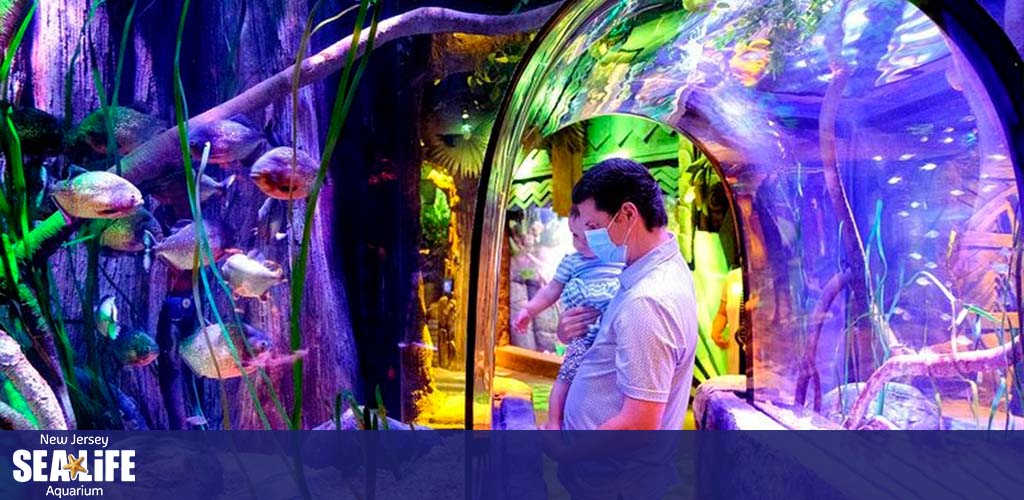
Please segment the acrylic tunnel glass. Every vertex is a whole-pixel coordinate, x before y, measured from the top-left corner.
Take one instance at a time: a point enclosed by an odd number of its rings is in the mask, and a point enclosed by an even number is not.
[[[745,322],[754,338],[750,356],[754,399],[780,406],[812,410],[843,423],[860,387],[887,359],[900,354],[959,352],[999,347],[1018,332],[1019,287],[1015,243],[1019,194],[1008,133],[989,93],[971,61],[931,19],[910,2],[853,0],[836,2],[730,1],[590,1],[573,2],[544,30],[512,91],[492,141],[493,155],[482,221],[476,337],[475,399],[489,398],[493,356],[501,230],[510,182],[516,168],[544,137],[571,123],[603,115],[633,114],[661,122],[691,137],[721,167],[741,220],[747,287]],[[1008,417],[1011,366],[949,377],[903,376],[886,386],[890,408],[882,414],[898,428],[1002,428]]]

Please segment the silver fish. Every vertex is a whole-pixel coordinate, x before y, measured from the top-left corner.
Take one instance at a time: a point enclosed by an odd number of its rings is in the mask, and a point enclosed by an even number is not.
[[[218,181],[207,175],[200,176],[200,201],[205,202],[210,199],[217,196],[226,197],[227,192],[235,183],[237,175],[230,175],[222,181]]]
[[[51,188],[50,192],[57,204],[64,212],[72,217],[86,219],[116,219],[133,214],[144,203],[140,190],[128,181],[112,173],[104,171],[84,172],[67,180],[56,182]]]
[[[190,221],[180,221],[170,235],[153,247],[153,254],[158,258],[176,269],[181,271],[192,270],[196,259],[195,253],[196,247],[196,229],[194,223]],[[211,252],[215,260],[219,260],[227,248],[230,238],[230,232],[226,226],[214,220],[205,220],[204,225],[207,234]],[[202,266],[210,264],[208,256],[203,255],[201,261]]]
[[[195,374],[203,377],[224,379],[239,377],[244,373],[254,372],[258,366],[252,363],[259,356],[270,351],[272,344],[270,337],[263,332],[247,324],[239,326],[235,324],[227,324],[228,335],[224,335],[222,328],[216,323],[194,333],[180,344],[179,351],[185,361]],[[232,346],[239,357],[241,366],[236,362],[232,352]]]
[[[222,273],[236,295],[240,297],[267,299],[270,287],[287,282],[282,267],[274,261],[261,259],[258,255],[250,255],[236,254],[229,257],[222,266]]]

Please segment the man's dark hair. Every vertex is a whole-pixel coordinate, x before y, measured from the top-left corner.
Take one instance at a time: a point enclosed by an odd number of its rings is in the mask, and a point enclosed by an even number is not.
[[[668,221],[660,187],[657,181],[643,165],[632,160],[621,158],[611,158],[598,163],[585,173],[572,190],[572,204],[577,205],[592,198],[597,209],[614,216],[625,202],[632,202],[637,208],[648,231],[666,226]]]

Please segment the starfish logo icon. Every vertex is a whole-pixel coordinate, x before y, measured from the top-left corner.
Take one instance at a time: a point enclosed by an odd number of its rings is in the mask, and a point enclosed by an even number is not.
[[[68,464],[64,465],[61,469],[70,471],[72,480],[76,480],[78,472],[85,473],[89,473],[85,467],[82,463],[85,458],[84,454],[77,458],[75,456],[71,455],[68,456]]]

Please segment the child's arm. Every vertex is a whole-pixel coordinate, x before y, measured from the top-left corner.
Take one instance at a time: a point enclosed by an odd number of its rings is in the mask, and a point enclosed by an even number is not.
[[[555,304],[558,300],[564,287],[564,283],[553,280],[543,287],[517,314],[513,322],[513,326],[517,332],[523,332],[534,317],[543,311]]]

